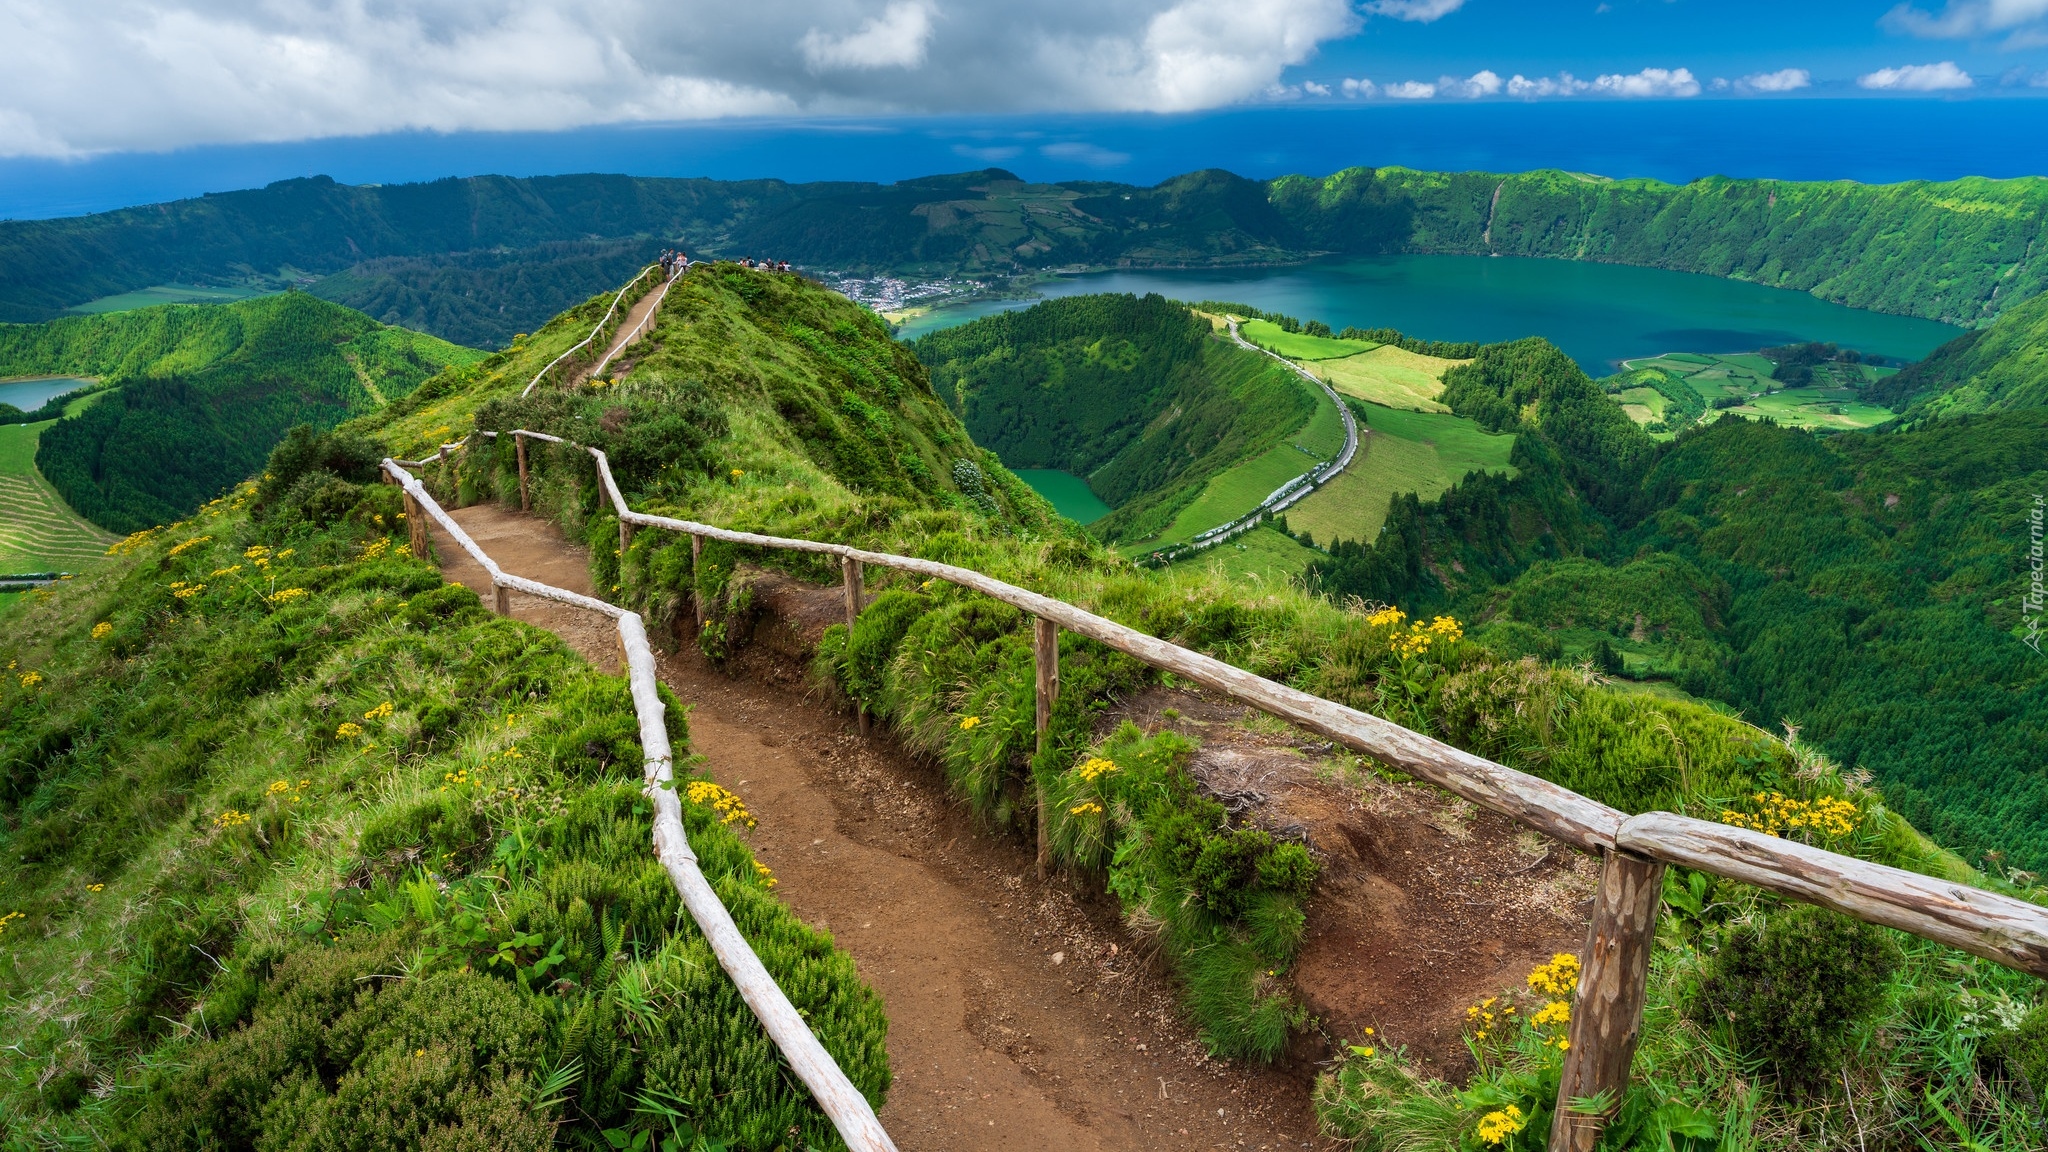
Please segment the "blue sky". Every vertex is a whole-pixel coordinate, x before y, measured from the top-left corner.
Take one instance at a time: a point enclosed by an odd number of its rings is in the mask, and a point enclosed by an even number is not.
[[[597,170],[648,174],[888,179],[1000,162],[1040,180],[1094,175],[1144,181],[1212,164],[1255,175],[1376,163],[1511,169],[1543,166],[1680,180],[1715,173],[1880,180],[2033,173],[2047,148],[2048,0],[883,0],[264,0],[110,0],[92,5],[0,0],[0,217],[66,214],[322,173],[357,182]]]

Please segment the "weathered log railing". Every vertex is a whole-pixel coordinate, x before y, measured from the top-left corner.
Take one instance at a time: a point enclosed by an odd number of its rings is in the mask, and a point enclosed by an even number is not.
[[[685,833],[673,776],[674,756],[667,734],[654,657],[641,616],[611,604],[504,572],[443,509],[401,462],[388,459],[382,464],[387,477],[403,487],[414,554],[427,556],[425,519],[430,516],[490,575],[495,611],[509,616],[509,592],[514,590],[614,617],[625,657],[644,756],[644,791],[654,805],[654,848],[685,906],[711,946],[719,962],[786,1061],[853,1152],[897,1152],[867,1101],[815,1036],[746,941],[703,874]]]
[[[611,321],[621,302],[629,291],[641,280],[658,269],[659,265],[650,265],[620,289],[607,311],[588,336],[562,353],[538,372],[522,391],[521,397],[528,395],[550,371],[592,343]]]
[[[586,447],[619,522],[622,555],[635,525],[685,533],[692,538],[693,564],[704,540],[833,556],[840,559],[850,625],[859,612],[863,566],[877,566],[953,583],[1014,606],[1034,618],[1038,730],[1043,741],[1057,689],[1057,629],[1063,628],[1287,720],[1603,860],[1550,1140],[1552,1150],[1590,1151],[1609,1115],[1575,1111],[1571,1102],[1599,1096],[1618,1107],[1638,1040],[1664,869],[1673,864],[1705,871],[1949,945],[2015,969],[2048,979],[2048,908],[2000,894],[1818,849],[1754,831],[1661,811],[1632,816],[1548,781],[1485,759],[1380,718],[1277,683],[1057,600],[961,567],[830,543],[763,535],[631,511],[625,503],[602,451]],[[524,439],[569,444],[561,438],[521,429],[510,432],[519,442],[522,506],[528,505]]]

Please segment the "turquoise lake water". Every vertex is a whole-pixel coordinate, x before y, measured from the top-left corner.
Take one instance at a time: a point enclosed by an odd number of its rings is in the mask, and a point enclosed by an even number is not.
[[[1082,479],[1064,471],[1045,469],[1016,469],[1016,475],[1051,503],[1060,515],[1084,524],[1109,514],[1113,510],[1089,489]]]
[[[0,381],[0,403],[6,403],[27,412],[39,408],[50,399],[63,394],[89,385],[93,381],[76,378],[50,378],[30,380]]]
[[[1918,359],[1963,330],[1937,322],[1849,308],[1797,292],[1711,276],[1588,262],[1510,257],[1404,255],[1378,258],[1333,260],[1283,268],[1179,271],[1119,271],[1064,277],[1041,286],[1043,297],[1109,292],[1158,293],[1181,300],[1225,300],[1342,327],[1391,327],[1423,339],[1494,342],[1536,335],[1548,337],[1596,377],[1613,372],[1620,361],[1669,351],[1734,352],[1812,339],[1904,360]],[[972,303],[939,311],[904,325],[905,339],[1035,300]]]

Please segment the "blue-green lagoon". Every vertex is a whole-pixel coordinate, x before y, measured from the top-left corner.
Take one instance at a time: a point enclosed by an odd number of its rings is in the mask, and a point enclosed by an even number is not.
[[[1113,510],[1095,494],[1082,479],[1064,471],[1048,469],[1016,469],[1015,474],[1039,494],[1047,499],[1061,516],[1085,525],[1108,514]]]
[[[1510,257],[1401,255],[1327,260],[1282,268],[1118,271],[1059,277],[1040,286],[1041,298],[1105,292],[1158,293],[1177,299],[1230,301],[1342,327],[1391,327],[1422,339],[1493,342],[1540,334],[1559,346],[1596,377],[1614,372],[1620,361],[1669,351],[1734,352],[1812,339],[1903,360],[1915,360],[1963,331],[1940,322],[1849,308],[1804,293],[1719,277],[1595,262]],[[998,311],[1028,306],[1036,300],[970,302],[907,321],[901,333],[905,339]]]

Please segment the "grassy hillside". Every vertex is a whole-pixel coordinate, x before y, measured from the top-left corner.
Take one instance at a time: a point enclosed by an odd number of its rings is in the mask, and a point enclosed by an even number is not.
[[[897,182],[792,184],[588,175],[518,179],[484,176],[409,185],[345,186],[321,177],[72,219],[0,223],[0,320],[40,321],[78,304],[167,284],[273,289],[323,276],[313,291],[391,322],[477,346],[500,346],[644,263],[662,246],[792,259],[814,269],[998,276],[1074,267],[1225,265],[1303,259],[1318,253],[1454,252],[1603,260],[1749,279],[1863,307],[1975,326],[2042,292],[2042,274],[2029,255],[2043,238],[2048,181],[2037,178],[1872,185],[1708,178],[1682,186],[1546,171],[1510,175],[1353,168],[1326,177],[1288,176],[1261,183],[1214,170],[1185,174],[1148,188],[1093,180],[1034,186],[998,169]]]
[[[300,293],[283,293],[225,305],[169,305],[122,313],[60,319],[37,325],[0,325],[0,375],[46,373],[97,377],[116,390],[100,402],[41,431],[35,465],[68,505],[103,528],[125,533],[179,518],[255,471],[289,427],[302,422],[324,428],[403,396],[448,364],[472,361],[483,355],[422,334],[383,326],[359,313]]]
[[[1679,697],[1616,691],[1595,677],[1442,631],[1418,646],[1409,620],[1359,611],[1230,570],[1231,554],[1163,573],[1140,572],[1054,516],[988,455],[975,456],[928,374],[864,312],[791,278],[722,265],[693,268],[659,321],[652,350],[617,384],[517,400],[519,384],[576,319],[540,331],[532,345],[448,374],[358,425],[405,452],[474,427],[551,429],[606,446],[633,505],[716,523],[945,559],[1033,588],[1543,775],[1632,811],[1658,805],[1727,819],[1765,820],[1753,796],[1772,793],[1839,818],[1790,834],[1855,854],[1970,880],[1893,813],[1882,796],[1811,750]],[[1046,752],[1037,752],[1028,620],[954,587],[871,570],[873,601],[853,629],[830,628],[813,665],[821,679],[935,761],[963,802],[996,829],[1030,836],[1037,788],[1045,788],[1054,858],[1083,877],[1097,877],[1185,982],[1185,1006],[1216,1053],[1271,1060],[1302,1020],[1286,975],[1315,908],[1313,858],[1227,811],[1192,782],[1185,740],[1131,729],[1102,733],[1100,711],[1157,680],[1149,670],[1070,635],[1061,636],[1062,681]],[[2025,1149],[2035,1133],[2032,1106],[2000,1052],[2024,1052],[2040,985],[1991,966],[1678,872],[1654,972],[1644,1053],[1611,1148],[1844,1148],[1855,1132],[1920,1135],[1933,1148]],[[1447,1085],[1407,1060],[1395,1039],[1361,1038],[1325,1080],[1318,1107],[1333,1135],[1465,1147],[1509,1104],[1540,1134],[1561,1055],[1541,1022],[1474,1037],[1488,1057],[1469,1085]],[[1599,403],[1646,454],[1610,496],[1632,498],[1655,449],[1582,375],[1567,379],[1540,347],[1513,346],[1476,361],[1461,404],[1487,392],[1509,406],[1516,476],[1470,478],[1431,512],[1479,510],[1481,495],[1510,496],[1508,525],[1555,550],[1573,528],[1609,530],[1571,497],[1570,469],[1590,470],[1605,426],[1585,406]],[[643,530],[623,556],[583,456],[543,449],[532,454],[541,509],[593,541],[594,578],[688,643],[686,589],[704,598],[711,616],[693,640],[716,661],[746,645],[755,615],[749,564],[826,582],[837,572],[806,554],[709,547],[693,575],[687,540]],[[510,446],[481,441],[430,482],[466,500],[516,499]],[[1598,578],[1560,570],[1516,593],[1532,615],[1569,602]],[[1774,1032],[1773,996],[1797,999],[1822,974],[1830,1008]],[[1709,619],[1679,593],[1646,628],[1678,636]],[[1574,623],[1603,627],[1631,606],[1619,592]],[[1816,1064],[1854,1096],[1856,1114],[1808,1080]],[[1730,423],[1733,433],[1799,438],[1779,428]]]
[[[1464,361],[1420,354],[1392,345],[1384,345],[1362,353],[1310,363],[1307,367],[1340,393],[1378,405],[1427,412],[1449,411],[1437,398],[1442,394],[1444,373]]]
[[[36,469],[34,459],[40,436],[55,422],[39,423],[0,425],[0,574],[78,570],[102,558],[116,537],[81,517],[69,507]],[[72,401],[68,409],[75,412],[104,397],[96,394]]]
[[[374,483],[374,449],[329,440],[274,457],[264,483],[243,485],[190,520],[129,538],[106,567],[16,611],[0,644],[0,910],[0,1142],[16,1148],[81,1142],[123,1149],[471,1147],[501,1149],[607,1146],[658,1124],[641,1099],[685,1102],[692,1119],[747,1150],[839,1147],[829,1124],[782,1072],[768,1042],[683,910],[652,848],[635,714],[623,679],[594,671],[552,635],[486,613],[474,595],[407,553],[397,490]],[[853,1080],[877,1102],[889,1083],[881,1006],[828,937],[801,924],[774,898],[735,826],[707,803],[684,804],[691,843],[738,925]],[[670,700],[672,737],[687,752],[682,709]]]
[[[1360,404],[1353,407],[1361,426],[1360,452],[1350,467],[1329,483],[1287,510],[1287,521],[1292,530],[1327,546],[1338,539],[1367,542],[1376,539],[1394,498],[1409,492],[1430,501],[1474,472],[1499,472],[1512,478],[1515,470],[1510,463],[1515,436],[1488,434],[1467,418]]]
[[[1055,468],[1080,477],[1116,511],[1092,526],[1100,537],[1142,550],[1187,537],[1248,511],[1274,489],[1342,448],[1341,426],[1327,398],[1266,356],[1237,347],[1187,306],[1158,297],[1106,296],[1068,297],[923,336],[913,345],[939,393],[960,413],[971,435],[1010,466]]]
[[[1882,403],[1907,412],[1909,418],[2048,407],[2048,302],[2032,300],[2011,308],[1992,326],[1963,335],[1937,349],[1922,361],[1880,382],[1874,390]]]

